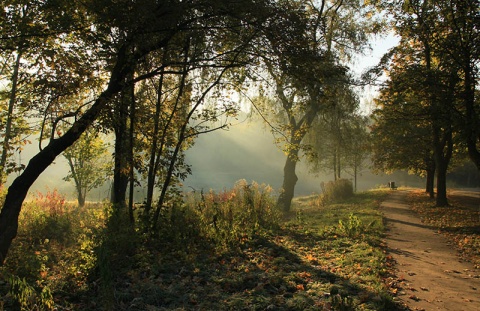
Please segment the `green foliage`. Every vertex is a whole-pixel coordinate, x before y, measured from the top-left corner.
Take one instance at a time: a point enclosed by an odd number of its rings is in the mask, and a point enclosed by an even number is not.
[[[67,159],[70,169],[69,173],[63,179],[66,181],[73,181],[76,190],[79,206],[84,206],[87,193],[91,190],[96,188],[103,184],[109,177],[112,168],[109,160],[108,151],[108,147],[99,136],[99,133],[95,131],[88,131],[62,154]]]
[[[25,278],[21,279],[16,276],[11,276],[8,281],[10,285],[10,294],[16,301],[22,310],[42,311],[53,310],[55,305],[52,294],[48,286],[43,287],[39,292],[26,281]]]
[[[72,212],[71,207],[66,204],[65,197],[55,189],[53,191],[49,191],[45,194],[38,192],[34,195],[33,200],[25,203],[23,207],[23,211],[20,216],[20,222],[26,228],[24,229],[33,233],[29,236],[36,242],[46,239],[64,242],[64,239],[72,232],[72,223],[70,216]]]
[[[352,182],[346,179],[338,179],[338,180],[325,183],[323,182],[321,183],[322,193],[319,199],[319,203],[323,205],[324,204],[329,203],[335,201],[347,199],[353,196],[353,187]]]
[[[367,225],[365,225],[359,217],[351,213],[349,216],[347,221],[339,220],[337,232],[351,238],[355,238],[361,236],[366,233],[373,227],[374,221]]]
[[[102,205],[88,206],[81,210],[66,202],[64,196],[53,190],[44,194],[38,193],[29,201],[24,204],[19,220],[20,224],[17,237],[14,241],[4,266],[7,275],[11,275],[16,280],[14,290],[16,294],[11,296],[21,304],[27,301],[25,297],[29,296],[28,303],[32,302],[42,310],[48,310],[48,298],[58,292],[67,292],[73,295],[79,294],[88,289],[88,278],[97,261],[94,250],[99,241],[98,237],[105,221],[105,214]]]

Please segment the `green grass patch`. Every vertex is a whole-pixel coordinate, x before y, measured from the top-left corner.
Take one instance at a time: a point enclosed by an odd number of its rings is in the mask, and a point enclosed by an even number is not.
[[[275,199],[267,186],[240,182],[231,190],[218,193],[197,193],[195,197],[188,197],[185,204],[165,210],[157,236],[146,235],[140,230],[128,227],[126,220],[121,218],[106,219],[104,209],[94,208],[79,210],[56,206],[53,212],[38,203],[24,210],[22,228],[8,264],[0,271],[5,280],[0,287],[4,305],[13,309],[25,306],[41,305],[43,309],[100,310],[110,309],[121,310],[399,310],[383,280],[388,274],[386,258],[381,239],[384,230],[381,215],[378,209],[387,192],[373,191],[357,194],[347,200],[319,206],[316,196],[296,199],[291,213],[281,218],[274,206]],[[44,226],[56,221],[57,232],[50,230]]]

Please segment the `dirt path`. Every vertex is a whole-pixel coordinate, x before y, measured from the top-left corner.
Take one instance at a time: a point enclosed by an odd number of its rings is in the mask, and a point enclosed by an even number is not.
[[[381,205],[388,228],[386,240],[390,254],[397,263],[396,268],[399,285],[398,298],[412,310],[442,310],[461,311],[480,310],[480,269],[474,269],[470,263],[461,260],[454,249],[445,238],[436,232],[435,228],[424,225],[410,208],[406,201],[407,191],[393,191],[388,199]]]

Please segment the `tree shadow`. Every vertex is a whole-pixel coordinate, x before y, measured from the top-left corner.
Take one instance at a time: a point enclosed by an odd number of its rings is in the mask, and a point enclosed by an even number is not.
[[[159,263],[156,267],[149,266],[143,283],[134,283],[132,279],[128,279],[130,295],[123,298],[117,305],[129,305],[128,310],[145,310],[151,306],[162,309],[203,310],[353,310],[361,303],[365,303],[376,310],[406,310],[401,306],[395,303],[389,294],[375,291],[337,273],[331,271],[314,259],[310,260],[303,259],[294,251],[283,245],[281,239],[285,237],[305,248],[314,247],[317,236],[299,233],[293,230],[283,230],[274,236],[259,235],[244,244],[238,250],[218,256],[206,249],[193,260],[182,260]]]

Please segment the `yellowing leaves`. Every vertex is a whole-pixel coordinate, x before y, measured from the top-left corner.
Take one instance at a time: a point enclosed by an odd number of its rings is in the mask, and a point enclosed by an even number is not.
[[[307,254],[305,257],[306,260],[310,262],[316,262],[318,261],[316,257],[315,256],[311,254]]]

